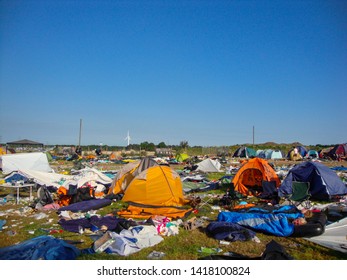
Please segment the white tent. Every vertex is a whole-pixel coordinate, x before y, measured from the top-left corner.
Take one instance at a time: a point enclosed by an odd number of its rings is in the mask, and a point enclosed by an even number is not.
[[[1,156],[1,167],[4,174],[8,174],[14,171],[23,170],[21,169],[47,172],[53,172],[53,169],[50,167],[46,153],[40,152],[36,152],[34,153],[27,153],[7,154]]]
[[[211,158],[208,158],[202,161],[197,164],[198,166],[196,170],[198,171],[207,172],[221,172],[221,164],[219,161],[210,159]]]
[[[305,239],[318,244],[325,247],[345,253],[347,253],[347,217],[326,226],[325,231],[322,235]]]

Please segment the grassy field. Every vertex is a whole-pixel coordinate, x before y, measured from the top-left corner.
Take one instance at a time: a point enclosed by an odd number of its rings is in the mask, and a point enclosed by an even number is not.
[[[77,259],[84,260],[116,260],[118,259],[145,260],[152,251],[159,251],[165,254],[162,259],[175,260],[194,260],[205,257],[209,254],[199,252],[202,247],[209,248],[219,248],[222,253],[230,252],[237,253],[252,258],[260,257],[266,246],[271,240],[274,240],[283,246],[287,253],[297,260],[342,260],[347,259],[346,255],[320,246],[300,238],[282,237],[277,237],[258,233],[257,236],[260,242],[250,241],[241,242],[239,241],[226,244],[220,244],[218,240],[208,237],[204,229],[210,221],[215,221],[219,211],[214,209],[220,199],[224,195],[225,191],[224,189],[207,192],[193,194],[202,198],[211,197],[210,201],[202,206],[198,204],[196,213],[192,213],[187,219],[193,217],[202,218],[205,222],[204,226],[190,231],[180,227],[179,234],[171,236],[164,236],[164,240],[160,243],[152,247],[146,248],[137,253],[132,254],[126,257],[113,254],[102,253],[90,254],[81,254]],[[58,223],[59,217],[56,211],[52,210],[43,212],[29,208],[28,193],[24,191],[20,193],[22,200],[20,204],[16,204],[12,201],[0,206],[0,220],[6,220],[5,226],[0,233],[0,247],[4,247],[19,243],[37,236],[48,234],[67,241],[74,244],[79,249],[87,249],[93,247],[93,241],[88,234],[81,234],[64,231]],[[97,213],[101,215],[113,215],[125,205],[120,201],[115,201],[110,205],[98,210]],[[95,166],[100,170],[119,170],[120,166],[105,164]],[[62,171],[71,168],[63,163],[56,163],[53,167]],[[213,180],[219,178],[225,174],[209,174],[209,179]],[[10,190],[2,189],[0,193],[0,198],[10,193]],[[176,169],[180,169],[183,166],[172,166]],[[288,162],[278,163],[279,165],[288,164]],[[332,167],[341,163],[332,163]]]

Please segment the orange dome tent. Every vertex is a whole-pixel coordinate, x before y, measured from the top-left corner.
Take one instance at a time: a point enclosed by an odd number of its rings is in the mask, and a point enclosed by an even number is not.
[[[130,163],[125,166],[117,175],[110,189],[109,194],[116,194],[120,193],[124,194],[122,200],[128,203],[128,209],[117,212],[119,216],[135,218],[146,218],[157,215],[165,216],[173,218],[182,218],[192,210],[188,205],[189,201],[184,196],[181,178],[175,171],[168,166],[157,164],[153,159],[145,158],[138,162]]]
[[[275,181],[277,189],[281,183],[279,178],[275,171],[266,160],[259,158],[253,158],[244,163],[238,171],[233,179],[234,189],[241,194],[249,196],[255,196],[261,192],[262,181]]]

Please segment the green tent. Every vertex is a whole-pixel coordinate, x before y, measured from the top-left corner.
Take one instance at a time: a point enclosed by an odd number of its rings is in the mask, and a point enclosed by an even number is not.
[[[179,162],[183,162],[188,159],[189,159],[189,155],[184,153],[179,153],[181,154],[177,154],[175,159]]]

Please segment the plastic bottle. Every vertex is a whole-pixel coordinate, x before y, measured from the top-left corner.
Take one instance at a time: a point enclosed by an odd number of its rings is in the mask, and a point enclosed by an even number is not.
[[[7,201],[7,199],[5,196],[4,198],[0,198],[0,205],[4,205]]]

